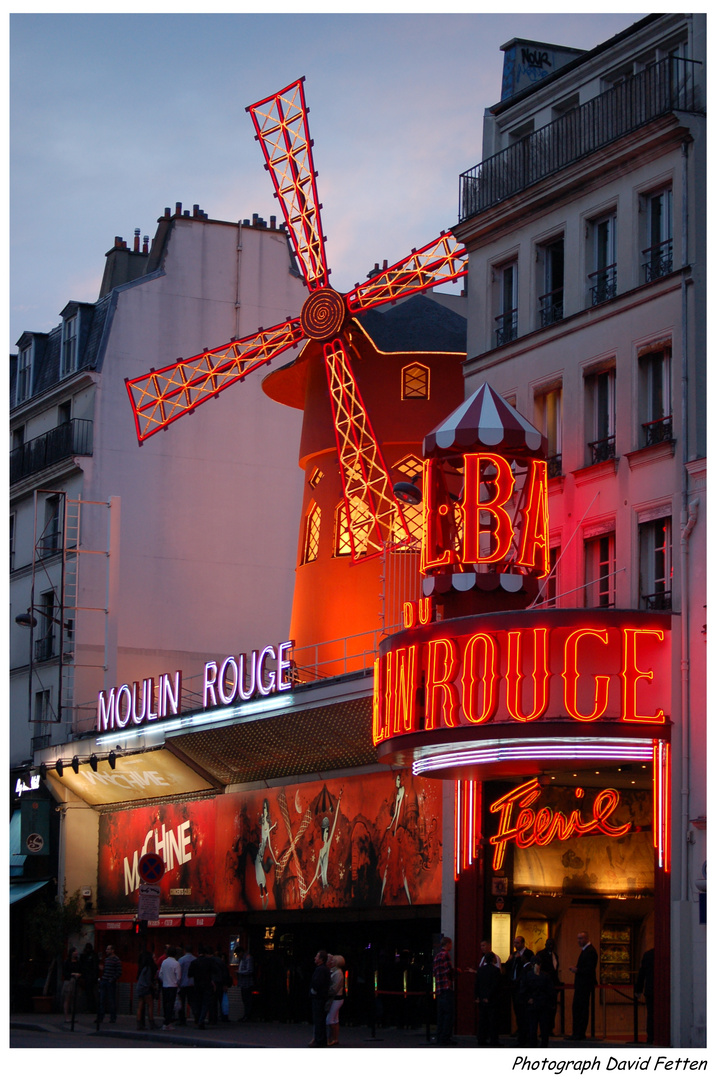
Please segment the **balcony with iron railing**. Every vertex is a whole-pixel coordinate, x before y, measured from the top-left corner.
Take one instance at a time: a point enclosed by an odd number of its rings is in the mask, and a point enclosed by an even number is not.
[[[595,271],[587,276],[590,283],[591,301],[591,305],[595,306],[614,298],[617,293],[617,268],[615,263]]]
[[[615,450],[615,435],[613,435],[602,439],[591,442],[588,445],[590,453],[590,464],[594,465],[614,459],[616,455]]]
[[[699,62],[668,57],[645,69],[476,165],[460,175],[459,221],[463,222],[645,125],[673,111],[699,112],[701,103],[697,83]]]
[[[545,327],[553,324],[563,319],[564,315],[564,288],[560,287],[538,297],[539,308],[540,326]]]
[[[644,436],[644,446],[648,447],[666,442],[671,441],[673,436],[672,429],[672,415],[643,423],[642,428]]]
[[[641,598],[641,605],[644,610],[655,611],[660,611],[671,610],[672,606],[672,594],[670,589],[650,594],[644,594]]]
[[[93,451],[93,421],[84,419],[73,419],[62,424],[12,450],[10,456],[10,484],[15,483],[69,457],[80,455],[91,455]]]
[[[673,242],[671,238],[659,244],[643,249],[642,256],[646,260],[643,264],[645,284],[670,274],[673,268]]]
[[[504,312],[495,318],[496,327],[495,331],[497,348],[516,339],[518,332],[518,309],[515,308]]]

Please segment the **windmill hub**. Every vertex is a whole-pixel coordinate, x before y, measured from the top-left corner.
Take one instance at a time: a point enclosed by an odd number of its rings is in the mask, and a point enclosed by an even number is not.
[[[346,314],[346,308],[343,296],[328,286],[313,291],[303,305],[300,317],[302,329],[307,337],[320,342],[327,341],[339,334],[343,325]]]

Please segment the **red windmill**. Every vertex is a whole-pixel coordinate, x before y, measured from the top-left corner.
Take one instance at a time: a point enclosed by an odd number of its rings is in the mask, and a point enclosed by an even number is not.
[[[403,543],[409,536],[401,506],[395,499],[389,474],[350,364],[343,332],[350,321],[368,310],[462,277],[466,275],[466,253],[448,231],[344,295],[330,288],[327,264],[303,85],[304,77],[281,91],[248,107],[272,180],[290,241],[309,293],[299,316],[241,338],[126,382],[140,443],[257,369],[308,338],[320,344],[324,353],[353,561],[359,562],[379,554],[391,536],[393,544]],[[362,536],[361,550],[354,538]]]

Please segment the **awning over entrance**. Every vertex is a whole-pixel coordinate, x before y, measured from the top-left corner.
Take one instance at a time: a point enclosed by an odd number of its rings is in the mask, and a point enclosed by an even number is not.
[[[11,882],[10,887],[10,905],[23,899],[42,888],[51,879],[47,878],[42,880],[31,882]]]
[[[377,756],[372,740],[372,697],[368,696],[267,717],[248,722],[185,733],[167,738],[166,745],[180,757],[213,776],[223,785],[248,782],[276,777],[295,776],[376,764]]]

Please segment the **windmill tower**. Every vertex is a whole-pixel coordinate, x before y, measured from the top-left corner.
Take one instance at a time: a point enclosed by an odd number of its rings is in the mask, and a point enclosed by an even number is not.
[[[420,382],[424,371],[430,386],[435,354],[428,362],[422,351],[404,350],[390,360],[362,325],[362,317],[378,308],[466,276],[466,254],[450,233],[445,233],[343,295],[331,288],[302,79],[248,108],[298,265],[309,293],[299,316],[126,382],[140,443],[258,369],[307,340],[299,359],[265,381],[268,395],[305,410],[300,460],[306,469],[306,486],[310,494],[330,476],[322,497],[334,510],[333,571],[319,568],[321,513],[311,518],[311,495],[307,493],[300,538],[293,632],[298,646],[350,635],[358,628],[378,628],[379,569],[361,570],[361,565],[387,552],[414,547],[417,532],[394,493],[394,483],[407,475],[401,467],[415,452],[418,459],[422,436],[462,397],[459,349],[449,357],[450,377],[445,366],[433,381],[437,391],[431,408],[421,411],[410,393],[402,400],[409,408],[396,409],[386,388],[399,379],[400,385],[411,386],[413,364]],[[356,573],[352,580],[338,565],[344,552]],[[333,609],[338,615],[324,619],[321,611]],[[386,451],[390,445],[393,469],[387,464]],[[366,666],[360,657],[353,667]]]

